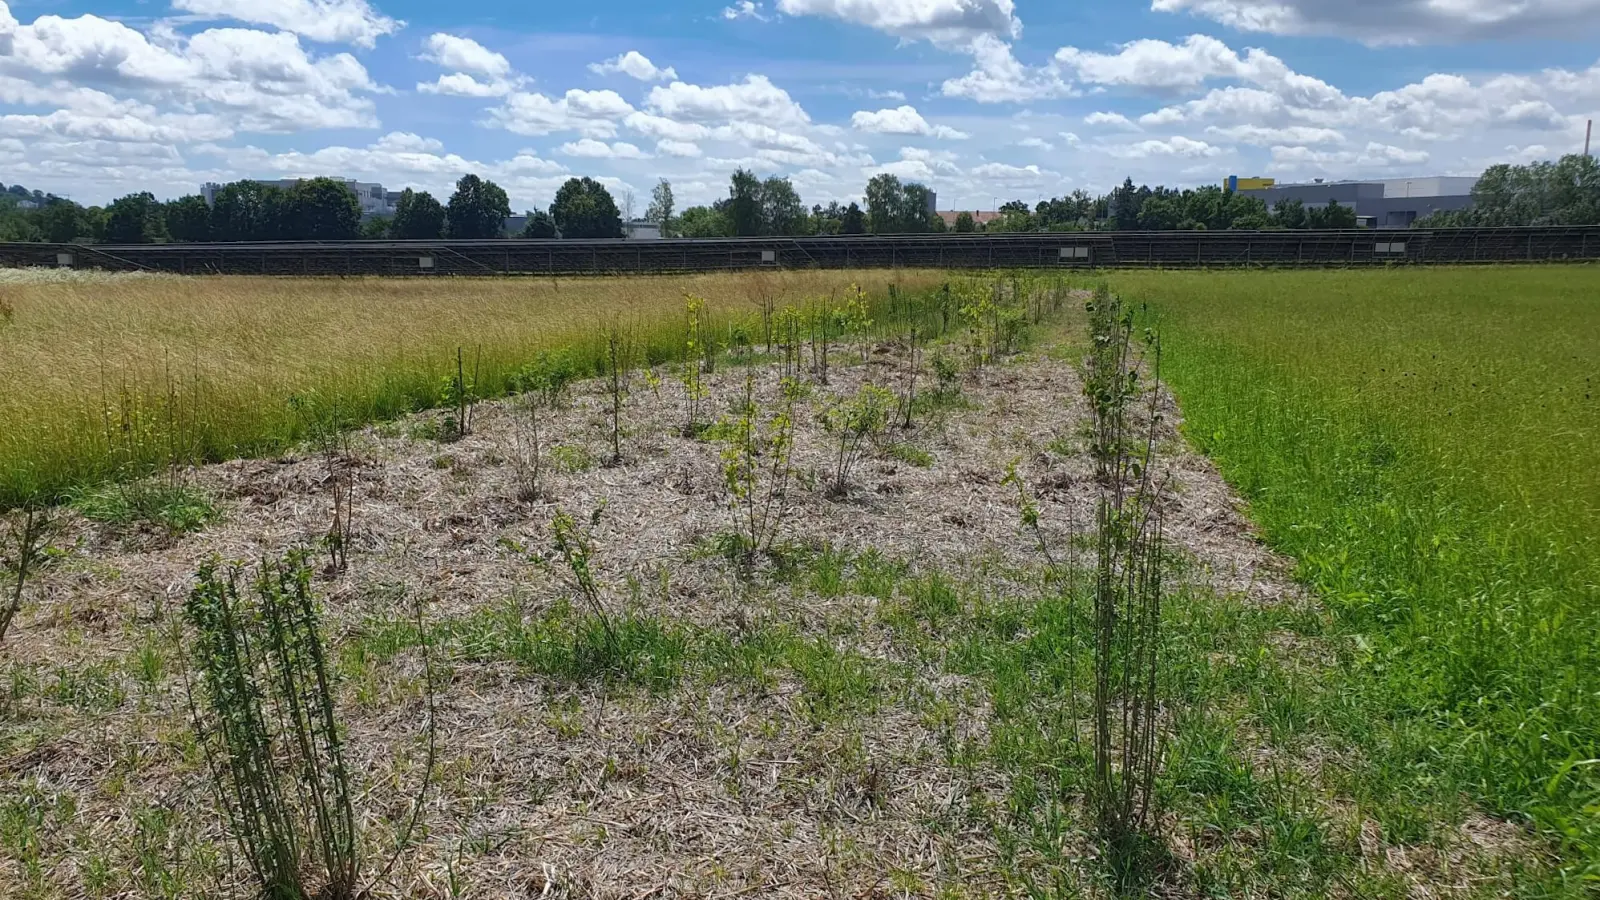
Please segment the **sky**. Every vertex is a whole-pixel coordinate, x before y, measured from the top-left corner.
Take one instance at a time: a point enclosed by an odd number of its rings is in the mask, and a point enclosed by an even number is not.
[[[566,178],[593,175],[641,215],[659,178],[672,181],[679,209],[724,197],[734,168],[791,178],[806,204],[858,200],[869,178],[883,171],[930,186],[944,209],[989,209],[1008,200],[1036,201],[1080,189],[1101,194],[1126,178],[1175,186],[1218,184],[1229,174],[1295,180],[1476,174],[1495,162],[1523,162],[1582,151],[1585,121],[1600,112],[1600,0],[732,0],[490,0],[462,5],[407,0],[0,0],[0,179],[95,204],[145,189],[164,199],[197,192],[203,181],[331,175],[431,191],[443,201],[460,175],[475,171],[506,188],[514,211],[546,206]]]

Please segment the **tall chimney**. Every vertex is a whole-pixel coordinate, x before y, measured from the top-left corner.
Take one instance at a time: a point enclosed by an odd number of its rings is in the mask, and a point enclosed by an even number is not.
[[[1591,118],[1588,122],[1586,129],[1586,135],[1584,151],[1584,154],[1587,158],[1590,154],[1590,149],[1593,126],[1593,121]]]

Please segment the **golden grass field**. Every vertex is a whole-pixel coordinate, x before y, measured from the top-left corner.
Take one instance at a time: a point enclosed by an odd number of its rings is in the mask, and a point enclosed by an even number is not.
[[[831,271],[585,279],[373,279],[131,276],[13,272],[0,279],[0,416],[0,507],[36,497],[57,497],[71,488],[122,474],[120,466],[153,466],[172,455],[167,444],[175,430],[205,459],[218,459],[281,448],[300,435],[289,397],[307,391],[335,397],[358,419],[385,418],[435,404],[459,347],[480,369],[480,384],[493,388],[541,350],[594,344],[602,323],[622,321],[654,349],[677,341],[687,295],[703,297],[720,322],[756,315],[764,297],[782,304],[842,294],[854,283],[879,296],[892,282],[909,291],[941,280],[940,273]]]

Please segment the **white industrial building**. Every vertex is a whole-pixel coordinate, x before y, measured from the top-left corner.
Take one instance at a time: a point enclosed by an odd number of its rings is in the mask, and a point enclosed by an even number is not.
[[[1477,176],[1420,176],[1416,177],[1366,181],[1324,181],[1319,179],[1309,183],[1283,183],[1247,188],[1241,183],[1239,193],[1263,200],[1270,208],[1280,201],[1298,199],[1309,209],[1324,207],[1333,202],[1353,208],[1362,227],[1391,228],[1407,228],[1417,219],[1438,212],[1466,209],[1472,205],[1471,193],[1478,180]]]

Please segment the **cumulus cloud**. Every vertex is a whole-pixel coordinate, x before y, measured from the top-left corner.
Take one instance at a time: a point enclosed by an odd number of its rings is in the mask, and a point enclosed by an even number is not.
[[[423,93],[474,98],[480,98],[504,96],[514,89],[510,83],[502,81],[480,82],[469,74],[458,72],[439,76],[434,82],[417,83],[417,90]]]
[[[421,58],[447,69],[480,75],[497,80],[504,80],[512,74],[512,68],[506,57],[499,53],[490,50],[474,40],[445,33],[434,33],[427,38]]]
[[[1155,157],[1207,158],[1217,156],[1223,151],[1219,148],[1205,142],[1178,135],[1165,140],[1151,139],[1132,144],[1113,146],[1106,149],[1113,156],[1124,159],[1142,159]]]
[[[1012,184],[1036,183],[1051,179],[1056,179],[1060,177],[1058,173],[1042,169],[1037,165],[1030,165],[1021,167],[992,162],[973,167],[968,171],[972,176],[990,181]]]
[[[1099,126],[1131,130],[1137,130],[1138,126],[1121,113],[1102,111],[1097,111],[1083,118],[1085,124],[1092,126]]]
[[[631,143],[621,142],[608,143],[588,138],[584,138],[578,141],[566,143],[559,148],[561,153],[576,157],[596,159],[643,159],[648,157],[641,149]]]
[[[1271,161],[1268,171],[1324,171],[1330,168],[1350,168],[1369,171],[1377,169],[1414,167],[1430,161],[1430,154],[1424,151],[1413,150],[1373,141],[1360,151],[1322,151],[1300,146],[1275,146],[1271,148]]]
[[[488,124],[522,135],[536,136],[572,131],[588,138],[607,139],[615,137],[620,123],[636,110],[619,95],[610,90],[588,91],[573,89],[557,100],[540,93],[520,91],[508,95],[503,105],[489,111]]]
[[[226,18],[257,25],[269,25],[320,42],[349,43],[368,48],[374,46],[377,38],[397,32],[405,23],[381,14],[364,0],[173,0],[174,8],[206,18]]]
[[[929,136],[941,139],[964,140],[970,138],[969,134],[944,125],[932,126],[912,106],[904,105],[897,108],[872,111],[858,111],[852,115],[852,127],[861,131],[880,134]]]
[[[1013,0],[778,0],[777,9],[786,15],[829,17],[860,25],[906,39],[926,39],[942,42],[965,42],[982,35],[1009,38],[1020,37],[1022,26],[1015,13]]]
[[[703,156],[703,151],[699,145],[693,142],[664,139],[658,141],[656,145],[657,152],[662,155],[680,158],[698,158]]]
[[[15,34],[20,23],[12,16],[6,3],[0,1],[0,55],[8,55],[13,52]]]
[[[1245,124],[1225,127],[1207,126],[1207,133],[1240,143],[1264,146],[1279,144],[1341,144],[1346,139],[1341,132],[1330,128],[1320,128],[1308,126],[1291,126],[1280,128],[1266,128],[1254,125]]]
[[[6,82],[0,102],[29,106],[54,106],[74,113],[57,119],[84,123],[88,117],[121,117],[131,102],[149,103],[152,109],[137,114],[148,117],[160,106],[169,117],[209,114],[234,131],[287,132],[326,127],[374,127],[377,121],[369,95],[380,90],[360,63],[346,52],[316,58],[304,49],[295,34],[232,28],[211,29],[159,45],[125,24],[87,15],[70,20],[48,15],[10,31],[11,53],[0,57],[0,81]],[[210,122],[198,131],[213,135],[218,127]],[[75,84],[80,79],[94,88]]]
[[[589,64],[589,70],[602,75],[621,73],[640,81],[656,81],[660,80],[675,81],[678,77],[673,67],[659,68],[649,59],[637,51],[630,51],[600,63]]]
[[[632,112],[623,121],[625,126],[648,137],[679,142],[690,142],[704,139],[711,134],[711,129],[704,125],[692,122],[679,122],[673,119],[642,112]]]
[[[1565,35],[1574,29],[1592,32],[1596,15],[1600,13],[1600,0],[1369,0],[1349,0],[1333,3],[1322,0],[1152,0],[1152,10],[1175,13],[1186,12],[1241,30],[1287,35],[1327,35],[1351,37],[1373,44],[1432,43],[1526,35]]]
[[[974,68],[968,75],[944,81],[940,92],[945,96],[971,99],[981,103],[1021,103],[1070,95],[1072,91],[1053,67],[1029,67],[1016,59],[1011,45],[990,35],[978,35],[967,47],[974,60]]]
[[[1182,44],[1146,39],[1126,43],[1114,54],[1090,52],[1073,47],[1063,47],[1054,55],[1055,63],[1084,83],[1163,90],[1194,89],[1210,79],[1239,77],[1248,64],[1223,42],[1209,36],[1191,35]]]
[[[1053,144],[1041,138],[1035,136],[1031,136],[1018,141],[1018,147],[1025,147],[1047,151],[1053,151],[1055,148]]]
[[[786,91],[776,86],[764,75],[749,75],[743,82],[706,87],[679,82],[651,88],[646,105],[661,117],[691,122],[719,122],[736,121],[756,122],[778,127],[809,124],[811,118]]]

